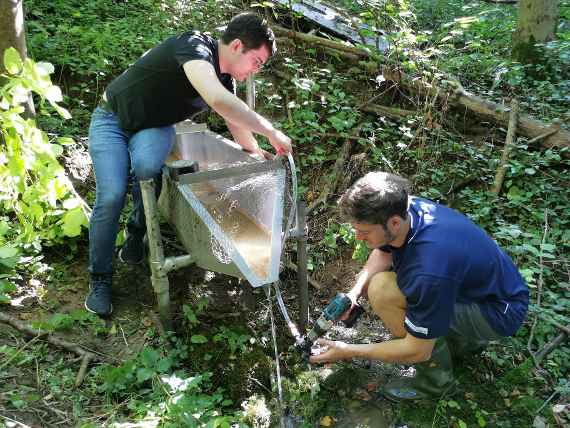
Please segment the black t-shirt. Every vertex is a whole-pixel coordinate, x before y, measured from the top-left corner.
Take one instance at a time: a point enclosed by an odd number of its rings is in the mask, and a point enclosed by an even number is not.
[[[122,128],[129,131],[137,131],[142,129],[172,125],[208,108],[206,103],[190,83],[183,69],[183,64],[190,60],[204,60],[212,64],[221,83],[231,92],[235,93],[234,81],[231,76],[220,72],[217,41],[208,35],[192,31],[170,38],[148,51],[124,72],[110,83],[106,90],[106,95],[110,108],[117,115]]]

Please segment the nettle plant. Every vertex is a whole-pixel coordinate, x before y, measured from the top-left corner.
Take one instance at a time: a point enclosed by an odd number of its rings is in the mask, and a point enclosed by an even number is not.
[[[11,269],[15,267],[22,252],[38,252],[44,244],[61,243],[65,238],[79,236],[83,226],[87,225],[84,203],[75,191],[58,159],[63,152],[63,146],[74,143],[70,138],[59,138],[51,142],[47,134],[36,126],[35,118],[26,118],[24,105],[33,92],[40,98],[39,113],[45,114],[48,105],[65,119],[70,117],[68,111],[58,104],[63,98],[60,89],[51,83],[50,75],[53,71],[53,65],[43,62],[36,63],[30,59],[22,60],[16,49],[10,48],[4,52],[4,65],[7,73],[1,75],[4,84],[0,89],[0,300],[5,300],[4,292],[10,288],[7,281]]]

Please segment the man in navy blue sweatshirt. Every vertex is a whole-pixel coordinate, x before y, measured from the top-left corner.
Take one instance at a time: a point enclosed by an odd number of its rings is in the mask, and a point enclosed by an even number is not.
[[[394,401],[438,398],[454,387],[450,347],[452,351],[474,352],[483,348],[488,341],[514,335],[526,318],[529,296],[528,288],[510,257],[479,227],[468,218],[454,210],[431,201],[409,195],[409,183],[406,179],[390,173],[372,172],[360,179],[341,197],[339,204],[342,214],[350,221],[356,232],[356,238],[365,242],[372,251],[349,294],[354,304],[361,295],[367,297],[373,309],[393,335],[393,339],[381,343],[353,344],[321,340],[327,351],[311,358],[314,363],[356,358],[415,364],[416,377],[393,380],[384,387],[383,394]]]

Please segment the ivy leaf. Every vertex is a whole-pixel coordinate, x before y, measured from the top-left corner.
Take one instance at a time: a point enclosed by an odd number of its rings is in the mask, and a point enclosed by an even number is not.
[[[139,368],[137,371],[137,381],[139,382],[143,382],[151,378],[154,372],[151,369],[147,368]]]
[[[162,373],[165,373],[169,371],[172,365],[170,359],[166,358],[161,358],[158,362],[157,366],[157,370]]]
[[[140,356],[142,363],[147,367],[154,367],[158,360],[159,356],[158,352],[155,350],[151,348],[146,348],[141,352]]]
[[[5,280],[1,279],[0,280],[0,303],[10,303],[10,298],[6,295],[9,293],[15,292],[18,288],[13,284]]]
[[[193,335],[191,338],[191,343],[200,344],[207,343],[208,341],[208,340],[205,336],[201,335]]]
[[[11,47],[5,51],[4,56],[4,65],[6,70],[11,74],[15,75],[21,72],[23,65],[20,55],[16,49]]]

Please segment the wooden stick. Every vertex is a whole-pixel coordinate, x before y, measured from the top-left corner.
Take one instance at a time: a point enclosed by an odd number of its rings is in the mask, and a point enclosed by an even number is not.
[[[494,183],[491,189],[491,193],[499,194],[501,190],[509,159],[511,149],[514,143],[517,126],[519,105],[517,101],[514,98],[511,103],[511,109],[509,122],[507,135],[501,160],[495,176]]]
[[[76,377],[75,382],[75,388],[78,388],[82,384],[86,374],[87,370],[88,367],[91,360],[91,356],[89,355],[84,355],[82,359],[82,362],[79,370]]]
[[[110,358],[101,354],[99,355],[84,349],[78,344],[66,340],[53,334],[53,333],[35,329],[7,314],[0,312],[0,321],[9,325],[21,332],[29,336],[34,336],[33,340],[42,339],[55,346],[76,354],[82,357],[82,363],[79,371],[76,377],[75,383],[76,387],[80,386],[85,376],[88,366],[91,361],[105,361]]]
[[[346,161],[350,158],[350,154],[354,145],[353,139],[347,138],[342,147],[333,167],[330,175],[324,177],[332,176],[332,180],[326,180],[326,183],[320,188],[324,189],[320,193],[319,198],[311,204],[307,211],[307,216],[311,214],[314,210],[322,204],[326,204],[327,200],[335,191],[345,166]],[[354,134],[358,135],[358,131]]]
[[[530,145],[536,142],[547,138],[553,135],[558,132],[559,132],[560,128],[556,129],[554,129],[537,136],[528,141],[527,144]]]
[[[534,359],[537,366],[541,361],[551,352],[557,347],[565,341],[569,336],[566,331],[562,331],[558,336],[546,344],[536,355]],[[570,325],[564,328],[566,329],[570,329]]]

